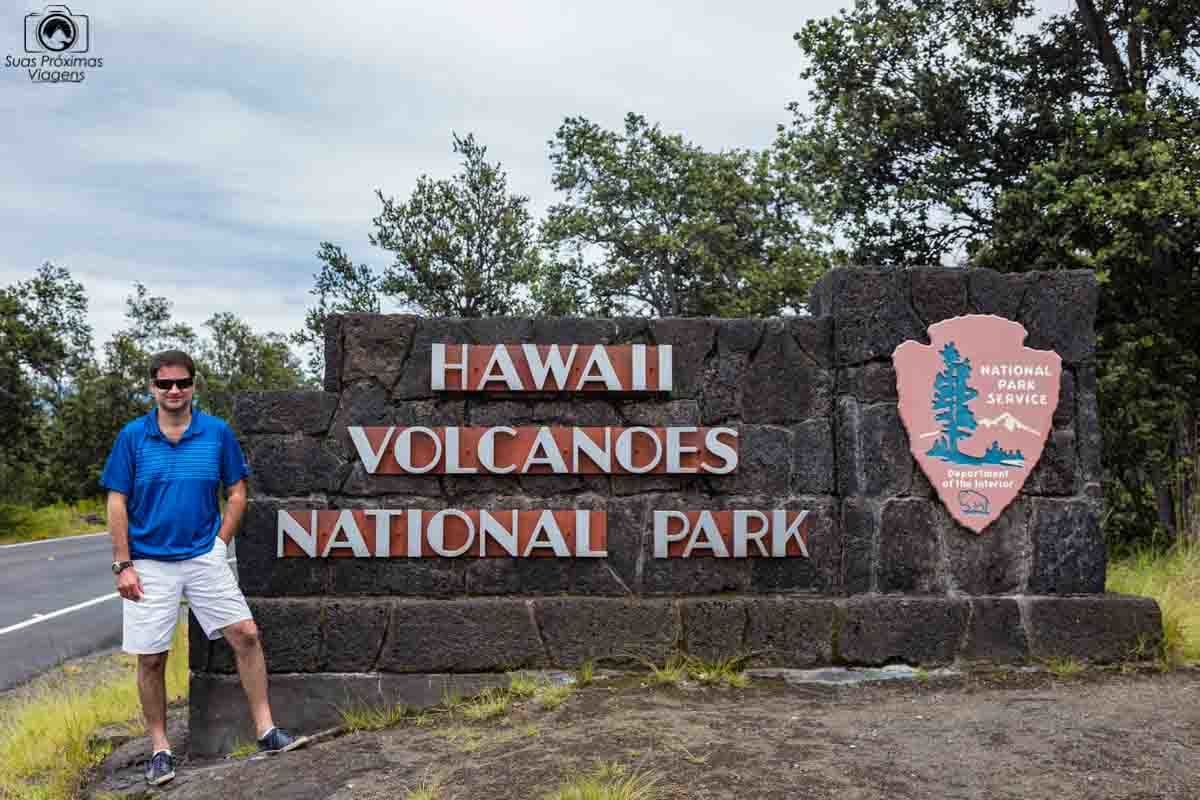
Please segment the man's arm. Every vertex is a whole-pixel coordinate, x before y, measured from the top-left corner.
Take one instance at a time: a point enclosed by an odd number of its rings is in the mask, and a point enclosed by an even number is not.
[[[246,481],[242,479],[228,487],[227,496],[222,522],[218,535],[227,545],[231,542],[238,528],[247,504],[247,494]]]
[[[113,562],[131,561],[128,534],[128,515],[125,495],[115,491],[109,491],[107,501],[107,512],[108,526],[112,541]],[[128,567],[116,576],[117,591],[124,598],[131,600],[140,600],[143,594],[141,583],[134,567]]]

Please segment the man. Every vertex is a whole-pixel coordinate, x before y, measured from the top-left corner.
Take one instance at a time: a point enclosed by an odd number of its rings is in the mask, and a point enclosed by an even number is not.
[[[192,408],[195,365],[187,354],[174,350],[156,354],[150,362],[150,389],[156,407],[122,428],[99,481],[108,492],[107,510],[113,545],[112,569],[123,604],[123,651],[137,654],[137,683],[146,725],[152,741],[152,755],[146,770],[146,782],[158,786],[173,779],[175,762],[166,734],[165,667],[182,597],[187,597],[193,614],[210,640],[223,635],[235,653],[238,670],[257,732],[260,751],[277,752],[295,749],[308,742],[275,726],[270,709],[265,661],[256,625],[227,560],[227,550],[245,509],[247,467],[237,440],[226,422]],[[228,490],[223,519],[217,494],[222,483]]]

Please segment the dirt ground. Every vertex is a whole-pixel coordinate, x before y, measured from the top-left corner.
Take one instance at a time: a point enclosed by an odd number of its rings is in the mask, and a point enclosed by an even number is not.
[[[175,782],[161,793],[171,800],[226,798],[232,800],[403,799],[410,790],[437,776],[442,782],[441,800],[539,800],[566,778],[610,761],[657,776],[661,798],[900,800],[911,798],[1146,800],[1200,798],[1200,670],[1165,673],[1092,672],[1063,679],[1043,672],[1015,672],[843,686],[794,685],[760,679],[746,689],[652,688],[636,676],[603,681],[575,692],[563,706],[550,712],[525,702],[501,719],[476,724],[443,715],[379,732],[330,737],[306,749],[270,758],[184,763]],[[136,740],[125,745],[124,767],[111,763],[94,788],[139,794]]]

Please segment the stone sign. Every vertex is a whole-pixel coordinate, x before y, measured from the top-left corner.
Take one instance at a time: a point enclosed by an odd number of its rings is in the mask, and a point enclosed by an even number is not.
[[[709,660],[738,656],[750,667],[1023,662],[1059,656],[1109,662],[1152,651],[1162,632],[1154,601],[1106,593],[1094,330],[1099,290],[1091,272],[1015,273],[935,268],[913,270],[833,269],[813,287],[809,315],[774,319],[433,319],[407,315],[338,314],[327,319],[324,390],[239,394],[232,419],[251,465],[248,506],[236,542],[238,577],[264,641],[277,724],[309,731],[338,724],[337,708],[355,704],[423,706],[508,683],[511,670],[640,667],[681,654]],[[251,736],[231,650],[192,626],[189,746],[195,754],[225,753]]]

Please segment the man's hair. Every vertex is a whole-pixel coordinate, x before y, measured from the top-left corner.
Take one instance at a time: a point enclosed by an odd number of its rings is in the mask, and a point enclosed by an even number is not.
[[[179,350],[168,350],[156,354],[151,358],[149,369],[149,380],[156,380],[159,369],[166,366],[179,366],[187,369],[189,378],[195,378],[195,366],[191,356]]]

